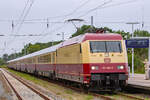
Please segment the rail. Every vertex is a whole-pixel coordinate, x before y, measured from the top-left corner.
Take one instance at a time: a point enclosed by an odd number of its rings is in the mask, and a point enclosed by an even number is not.
[[[45,100],[50,100],[50,98],[49,98],[34,88],[25,82],[20,78],[17,77],[11,73],[5,70],[3,70],[13,77],[23,84],[37,94],[42,98]],[[21,96],[19,96],[19,95],[15,89],[11,84],[4,74],[3,72],[3,74],[4,76],[7,81],[15,93],[19,100],[22,100]]]

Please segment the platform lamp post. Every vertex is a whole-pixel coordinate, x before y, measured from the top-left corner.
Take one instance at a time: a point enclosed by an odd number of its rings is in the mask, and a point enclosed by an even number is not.
[[[132,48],[132,77],[134,77],[134,48]],[[129,22],[125,24],[129,24],[132,25],[132,39],[134,36],[134,25],[141,24],[138,22]]]

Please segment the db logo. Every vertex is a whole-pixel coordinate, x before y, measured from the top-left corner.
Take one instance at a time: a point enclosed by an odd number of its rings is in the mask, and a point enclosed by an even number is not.
[[[106,63],[110,63],[111,61],[111,59],[109,58],[104,58],[104,62]]]

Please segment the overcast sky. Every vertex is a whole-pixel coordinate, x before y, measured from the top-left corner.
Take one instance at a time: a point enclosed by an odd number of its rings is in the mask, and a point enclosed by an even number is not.
[[[150,6],[150,0],[0,0],[0,35],[6,35],[1,37],[0,38],[0,44],[1,42],[0,49],[0,56],[6,53],[11,54],[9,53],[14,53],[15,51],[19,52],[23,47],[23,45],[32,42],[32,43],[39,42],[46,42],[56,40],[61,40],[62,38],[61,36],[56,35],[56,34],[64,32],[65,34],[65,39],[66,39],[72,34],[76,31],[76,30],[72,23],[65,22],[65,20],[73,18],[77,18],[84,19],[84,22],[76,22],[76,25],[79,27],[84,24],[90,24],[90,16],[94,16],[94,26],[99,27],[107,26],[115,30],[123,30],[131,32],[131,26],[124,23],[129,22],[144,22],[144,27],[142,28],[142,24],[136,25],[135,24],[135,29],[146,29],[144,30],[150,31],[150,12],[149,14]],[[14,33],[16,35],[27,35],[31,34],[40,35],[38,34],[43,35],[45,36],[27,37],[13,37]],[[48,19],[49,24],[49,28],[46,27],[47,23],[46,19]],[[12,30],[12,19],[13,21],[14,28]],[[31,20],[27,22],[22,20]]]

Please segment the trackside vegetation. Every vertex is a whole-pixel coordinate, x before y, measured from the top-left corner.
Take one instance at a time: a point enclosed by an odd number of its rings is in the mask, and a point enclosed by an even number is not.
[[[29,43],[30,44],[25,45],[21,52],[17,53],[9,54],[11,55],[5,54],[3,55],[1,59],[0,57],[0,65],[6,64],[7,61],[13,59],[17,58],[18,57],[24,56],[24,55],[32,53],[40,50],[51,46],[54,45],[58,44],[59,43],[63,41],[53,41],[55,42],[41,43],[37,43],[33,44]],[[82,27],[78,28],[78,29],[75,33],[74,32],[70,38],[83,34],[88,33],[99,32],[99,30],[101,30],[111,33],[116,33],[121,34],[124,39],[125,40],[130,38],[131,36],[132,35],[128,32],[124,32],[126,31],[120,30],[116,31],[111,29],[107,27],[103,27],[99,28],[95,27],[91,27],[90,25],[83,25]],[[135,72],[138,73],[144,73],[144,63],[145,59],[148,59],[148,49],[146,48],[141,49],[137,48],[136,50],[135,48],[135,58],[134,56],[135,61],[134,66],[135,64]],[[134,32],[134,36],[143,37],[150,37],[150,33],[148,31],[142,30],[137,30]],[[131,63],[132,59],[131,54],[131,49],[128,49],[128,60],[129,66],[133,65]]]

